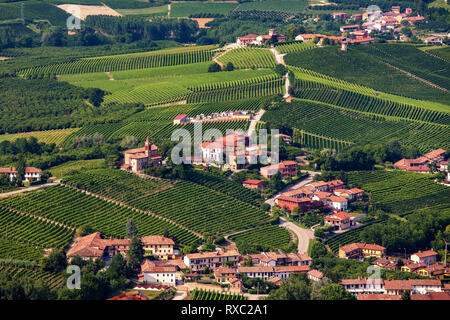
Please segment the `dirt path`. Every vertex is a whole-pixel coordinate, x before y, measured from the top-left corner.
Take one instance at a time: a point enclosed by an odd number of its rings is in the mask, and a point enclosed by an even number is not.
[[[284,55],[286,54],[281,54],[273,47],[271,47],[270,50],[273,54],[275,57],[277,64],[281,64],[285,66],[286,66],[286,64],[284,60]],[[286,80],[285,83],[285,93],[283,97],[283,98],[287,99],[286,98],[290,97],[289,91],[290,83],[288,74],[287,72],[285,76],[284,76]]]
[[[56,185],[59,183],[59,179],[58,181],[51,182],[44,184],[35,186],[27,187],[26,187],[22,189],[8,192],[0,194],[0,198],[7,197],[30,191],[31,191]]]
[[[260,120],[265,112],[265,110],[263,109],[261,109],[250,122],[250,123],[247,134],[249,136],[253,135],[252,134],[254,130],[255,132],[256,125]]]
[[[106,72],[104,73],[108,76],[109,80],[110,80],[114,81],[115,80],[111,72]]]

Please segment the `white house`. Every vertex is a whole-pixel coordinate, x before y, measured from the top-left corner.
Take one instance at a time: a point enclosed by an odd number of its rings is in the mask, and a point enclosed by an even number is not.
[[[328,206],[329,206],[336,210],[343,211],[341,210],[346,210],[348,207],[348,203],[347,199],[333,195],[333,196],[328,197],[327,202]]]
[[[42,170],[38,168],[32,167],[26,167],[25,170],[24,181],[29,182],[36,181],[40,181],[41,179]],[[15,167],[8,167],[6,168],[0,168],[0,174],[6,175],[8,177],[10,181],[13,181],[16,177],[18,172],[17,171]]]
[[[410,258],[413,262],[418,263],[424,263],[428,265],[430,265],[434,264],[437,260],[437,252],[436,252],[432,250],[429,250],[425,251],[419,251],[411,255]]]
[[[151,260],[146,260],[141,266],[142,275],[142,279],[144,283],[148,283],[170,285],[176,285],[176,274],[177,270],[175,266],[156,266]]]

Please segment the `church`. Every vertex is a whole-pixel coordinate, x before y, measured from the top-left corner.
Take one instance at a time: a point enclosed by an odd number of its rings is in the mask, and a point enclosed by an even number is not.
[[[124,163],[121,167],[121,169],[133,172],[138,172],[142,170],[149,164],[156,166],[160,166],[162,161],[162,157],[158,153],[158,147],[150,142],[149,138],[147,137],[144,147],[129,150],[125,151],[124,156]]]

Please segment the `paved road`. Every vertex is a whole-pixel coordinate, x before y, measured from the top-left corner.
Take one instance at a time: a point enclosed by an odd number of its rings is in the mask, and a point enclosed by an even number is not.
[[[187,294],[187,292],[183,291],[176,291],[176,292],[172,300],[184,300],[186,298]]]
[[[51,182],[44,184],[35,186],[25,187],[21,189],[0,194],[0,198],[2,197],[6,197],[17,194],[34,190],[51,186],[55,185],[59,183],[59,179],[58,181]]]
[[[284,227],[293,231],[296,235],[298,239],[298,252],[303,253],[307,252],[308,246],[311,239],[314,239],[314,234],[312,230],[302,228],[282,217],[280,217],[280,226]],[[298,189],[303,186],[311,182],[314,176],[320,172],[307,171],[310,175],[305,179],[287,187],[279,193],[272,197],[264,201],[272,206],[276,205],[275,204],[275,200],[283,193],[289,191]]]
[[[288,229],[289,229],[295,233],[298,239],[298,253],[306,253],[309,245],[310,240],[314,239],[314,234],[312,230],[302,228],[282,217],[280,217],[280,226],[284,227]]]

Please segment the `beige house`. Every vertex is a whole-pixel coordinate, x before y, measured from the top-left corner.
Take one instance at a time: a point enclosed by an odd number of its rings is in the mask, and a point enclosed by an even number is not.
[[[200,271],[207,267],[212,270],[214,270],[225,265],[225,262],[231,261],[233,267],[237,267],[240,255],[238,251],[234,250],[225,251],[221,250],[211,252],[203,252],[199,253],[187,254],[184,258],[184,262],[188,268],[192,271]]]
[[[121,169],[133,172],[138,172],[142,170],[150,163],[157,166],[161,165],[162,158],[158,153],[158,146],[151,144],[149,138],[147,137],[144,147],[140,148],[132,149],[125,151],[124,156],[124,163],[121,167]]]

